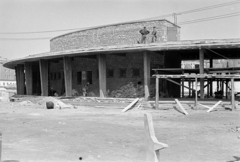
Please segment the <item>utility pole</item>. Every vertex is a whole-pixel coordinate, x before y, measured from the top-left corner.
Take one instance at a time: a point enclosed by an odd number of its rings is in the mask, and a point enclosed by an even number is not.
[[[177,25],[177,14],[175,13],[173,13],[174,23],[175,24]]]

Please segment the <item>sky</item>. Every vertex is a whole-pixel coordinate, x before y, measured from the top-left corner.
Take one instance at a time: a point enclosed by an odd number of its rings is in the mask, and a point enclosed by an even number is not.
[[[177,22],[181,28],[181,40],[214,39],[223,39],[240,38],[240,0],[0,0],[0,56],[9,59],[15,59],[25,57],[29,55],[47,52],[50,52],[50,38],[67,33],[71,32],[71,30],[67,31],[49,32],[45,33],[17,34],[16,33],[60,30],[71,29],[78,29],[97,26],[124,22],[151,18],[156,17],[160,19],[166,19],[172,22],[174,21],[173,16],[170,16],[163,18],[162,15],[169,15],[186,11],[220,4],[233,2],[235,4],[229,5],[224,5],[221,7],[205,10],[177,15]],[[185,22],[223,15],[233,14],[234,12],[236,16],[219,19],[215,19],[210,21],[204,21],[192,23],[187,23]],[[23,40],[22,38],[49,38],[45,39]]]

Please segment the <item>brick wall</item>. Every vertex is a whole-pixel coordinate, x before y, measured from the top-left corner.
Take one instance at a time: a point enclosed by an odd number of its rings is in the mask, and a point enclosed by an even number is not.
[[[157,31],[157,42],[168,41],[168,28],[176,28],[176,40],[180,40],[180,31],[178,27],[169,22],[165,20],[156,20],[152,21],[147,21],[141,22],[129,23],[114,25],[105,26],[101,27],[74,32],[67,34],[54,38],[50,42],[50,48],[51,52],[56,51],[71,50],[69,49],[87,48],[107,46],[131,44],[135,44],[141,39],[141,35],[139,32],[144,26],[151,32],[153,27],[155,26]],[[151,34],[149,34],[147,38],[147,43],[151,43]]]
[[[143,74],[143,53],[126,53],[128,54],[115,55],[111,54],[106,56],[107,62],[107,71],[110,69],[114,70],[113,77],[107,77],[107,90],[111,91],[116,90],[132,81],[135,84],[140,81],[140,82],[144,83]],[[92,91],[95,95],[99,96],[99,89],[98,66],[98,62],[97,57],[93,58],[75,57],[73,63],[73,79],[72,83],[73,85],[73,89],[77,89],[78,93],[87,82],[87,80],[82,80],[82,83],[80,84],[77,83],[77,72],[84,71],[92,71],[92,84],[89,85],[89,91]],[[49,83],[53,89],[57,91],[58,94],[61,94],[63,83],[63,62],[59,61],[58,63],[50,63],[49,75],[56,73],[61,73],[61,78],[56,77],[55,79],[50,79]],[[150,53],[151,62],[151,66],[163,66],[163,55],[155,53]],[[133,76],[133,69],[140,69],[140,76]],[[126,77],[120,77],[120,69],[126,69]],[[153,81],[152,84],[156,84]]]

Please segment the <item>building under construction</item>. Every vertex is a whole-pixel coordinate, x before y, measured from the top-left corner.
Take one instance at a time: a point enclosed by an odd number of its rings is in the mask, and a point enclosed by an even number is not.
[[[118,90],[130,83],[132,87],[142,87],[143,93],[141,93],[146,99],[155,95],[155,79],[152,74],[189,74],[193,73],[198,74],[228,74],[239,73],[239,68],[235,67],[234,68],[216,69],[213,65],[213,60],[220,59],[240,59],[240,39],[191,40],[185,41],[180,41],[180,27],[166,20],[152,20],[150,21],[141,21],[122,23],[96,27],[73,32],[50,39],[50,52],[31,55],[21,59],[12,60],[4,64],[4,66],[11,69],[15,69],[17,85],[17,93],[21,95],[40,95],[44,96],[53,95],[52,91],[59,95],[70,96],[74,95],[73,90],[76,90],[81,96],[85,86],[87,86],[87,91],[99,97],[107,97],[114,93],[120,93]],[[194,89],[193,84],[193,79],[183,80],[179,78],[175,78],[170,81],[163,80],[159,82],[158,91],[159,95],[163,97],[184,97],[184,87],[182,83],[189,83],[187,89]],[[207,96],[214,96],[212,82],[217,82],[220,89],[227,85],[228,79],[208,80],[200,79],[200,89],[199,94],[203,99],[204,95],[204,88],[207,88]],[[181,69],[181,62],[186,60],[199,60],[199,67],[192,69]],[[145,27],[150,32],[146,37],[146,43],[141,43],[141,34],[139,31]],[[156,41],[152,42],[152,33],[153,27],[156,27]],[[204,67],[205,61],[209,62],[209,67]],[[126,97],[136,97],[133,95],[126,95]],[[194,94],[189,90],[189,96]]]

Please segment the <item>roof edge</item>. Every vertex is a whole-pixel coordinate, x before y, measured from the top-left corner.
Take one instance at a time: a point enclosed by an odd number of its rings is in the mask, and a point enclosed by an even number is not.
[[[110,26],[112,26],[124,24],[136,23],[140,22],[155,21],[165,21],[172,24],[173,25],[179,28],[181,28],[181,27],[173,23],[168,20],[164,19],[152,19],[150,20],[138,20],[125,22],[110,24],[102,25],[98,26],[88,27],[78,30],[71,32],[66,33],[61,35],[59,35],[50,39],[50,41],[51,41],[57,38],[70,34],[75,33],[80,31],[84,31],[87,30],[100,28]]]

